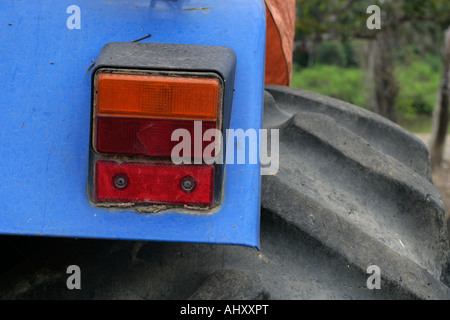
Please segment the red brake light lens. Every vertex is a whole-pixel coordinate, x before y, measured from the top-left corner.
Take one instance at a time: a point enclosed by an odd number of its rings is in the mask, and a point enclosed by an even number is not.
[[[185,120],[148,119],[144,118],[97,117],[97,143],[96,148],[98,152],[103,153],[144,155],[158,157],[170,157],[172,149],[180,142],[171,140],[172,132],[177,129],[185,129],[189,132],[191,137],[194,137],[194,122]],[[211,129],[216,127],[216,122],[202,122],[202,137],[206,130]],[[194,139],[191,139],[191,143],[192,157],[201,158],[203,154],[195,154]],[[206,141],[202,141],[203,149],[212,142]]]

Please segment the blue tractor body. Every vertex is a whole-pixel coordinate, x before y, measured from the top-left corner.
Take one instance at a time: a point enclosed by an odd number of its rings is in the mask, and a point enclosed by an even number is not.
[[[265,8],[262,0],[219,0],[214,2],[203,0],[123,0],[105,1],[75,0],[71,1],[37,0],[33,1],[1,1],[0,6],[0,88],[1,92],[0,107],[0,234],[22,235],[213,243],[259,246],[260,188],[260,163],[226,164],[222,204],[212,212],[187,213],[175,210],[156,213],[141,213],[125,208],[108,209],[96,207],[89,202],[87,192],[89,156],[91,81],[90,68],[104,45],[111,42],[128,42],[142,38],[140,42],[219,46],[232,47],[237,57],[235,84],[230,129],[261,129],[263,100],[265,41]],[[236,154],[249,147],[238,142],[234,146]]]

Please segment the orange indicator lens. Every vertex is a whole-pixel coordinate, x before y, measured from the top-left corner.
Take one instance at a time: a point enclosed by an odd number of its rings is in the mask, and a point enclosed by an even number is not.
[[[101,116],[142,117],[173,119],[191,119],[207,121],[216,121],[217,117],[219,97],[221,84],[216,78],[205,78],[174,76],[144,75],[140,74],[133,75],[127,74],[99,73],[97,80],[97,94],[96,101],[97,115]]]

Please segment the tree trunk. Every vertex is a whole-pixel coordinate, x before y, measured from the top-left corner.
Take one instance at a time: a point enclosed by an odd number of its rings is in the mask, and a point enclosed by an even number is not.
[[[444,149],[447,133],[447,129],[449,118],[450,78],[450,28],[448,28],[445,33],[445,40],[443,54],[444,67],[438,92],[435,109],[433,115],[433,134],[430,149],[431,161],[432,169],[438,169],[441,165],[443,158]]]
[[[308,59],[307,64],[308,62],[308,68],[312,68],[314,66],[316,53],[316,48],[317,46],[316,41],[315,39],[311,39],[307,41]]]
[[[395,64],[393,54],[394,44],[395,46],[394,32],[390,27],[379,31],[375,39],[370,41],[367,54],[367,68],[369,79],[371,95],[371,99],[370,104],[373,111],[395,122],[397,121],[395,109],[395,104],[399,90],[399,87],[395,78]]]

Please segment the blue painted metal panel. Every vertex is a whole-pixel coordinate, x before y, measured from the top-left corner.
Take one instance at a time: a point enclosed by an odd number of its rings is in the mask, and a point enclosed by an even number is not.
[[[86,72],[104,44],[111,42],[127,42],[152,33],[144,42],[214,45],[231,47],[237,54],[237,67],[231,129],[259,129],[262,124],[265,30],[265,9],[262,0],[183,0],[176,1],[164,0],[95,0],[42,0],[28,1],[0,1],[0,111],[0,234],[11,234],[194,242],[217,243],[259,246],[260,180],[260,166],[252,164],[230,164],[226,166],[225,190],[223,204],[217,212],[208,215],[176,213],[143,214],[132,211],[110,210],[93,207],[88,201],[86,194],[90,113],[90,77]],[[72,20],[73,11],[67,9],[71,4],[80,7],[80,29],[67,27],[79,21]]]

